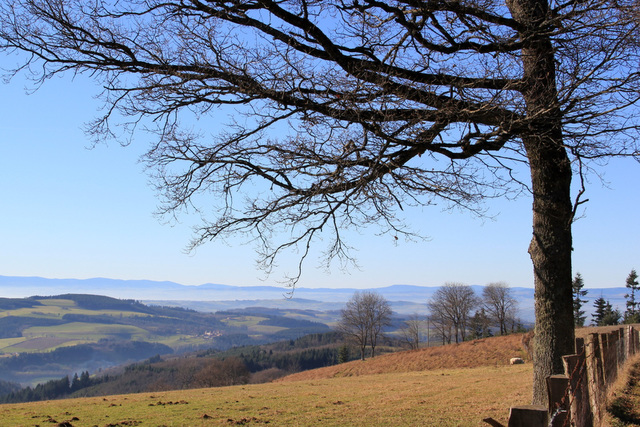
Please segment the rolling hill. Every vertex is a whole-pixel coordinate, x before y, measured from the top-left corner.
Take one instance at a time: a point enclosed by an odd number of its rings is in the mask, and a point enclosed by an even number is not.
[[[0,417],[12,425],[26,425],[68,422],[72,425],[219,425],[251,425],[258,424],[312,426],[338,426],[342,425],[365,426],[481,426],[483,417],[491,417],[505,423],[509,407],[529,403],[531,396],[531,364],[509,366],[508,358],[522,354],[521,335],[485,339],[454,345],[401,352],[379,356],[364,362],[356,361],[293,375],[272,383],[110,396],[106,397],[70,399],[24,404],[0,405]]]
[[[308,381],[331,378],[397,373],[416,372],[446,369],[475,368],[486,366],[508,366],[510,358],[520,357],[527,361],[528,357],[522,344],[523,334],[513,334],[476,340],[461,343],[386,354],[362,361],[357,361],[296,373],[278,380],[283,382],[296,381]]]
[[[123,363],[146,359],[155,355],[189,351],[205,348],[226,349],[238,345],[258,344],[286,339],[293,339],[309,334],[329,331],[328,325],[313,320],[313,313],[283,313],[275,311],[254,313],[245,311],[202,313],[184,308],[149,306],[134,300],[121,300],[109,297],[83,294],[65,294],[63,295],[17,299],[0,298],[0,380],[33,384],[88,370],[92,372]]]
[[[186,308],[206,312],[212,312],[256,306],[281,309],[328,311],[341,309],[357,289],[348,288],[311,288],[297,287],[293,293],[290,288],[277,286],[233,286],[209,283],[196,286],[188,286],[166,281],[162,282],[143,280],[119,280],[102,278],[82,279],[51,279],[39,277],[0,276],[0,296],[15,298],[22,298],[34,295],[83,294],[98,294],[123,299],[134,299],[150,305],[171,306]],[[439,286],[397,285],[371,288],[385,297],[391,304],[394,311],[400,314],[409,315],[414,313],[425,314],[427,310],[426,303]],[[594,300],[601,296],[610,302],[613,306],[624,310],[627,289],[623,287],[614,288],[589,288],[584,308],[590,316]],[[519,302],[519,316],[526,324],[534,320],[534,290],[530,287],[511,286],[513,297]],[[483,287],[474,285],[473,289],[480,295]]]
[[[351,288],[312,288],[296,287],[293,293],[291,288],[276,286],[233,286],[217,284],[205,284],[197,286],[187,286],[172,282],[161,282],[141,280],[118,280],[101,278],[85,279],[49,279],[38,277],[24,277],[0,276],[0,295],[7,297],[27,297],[33,295],[53,295],[71,293],[98,294],[112,297],[138,300],[148,304],[180,307],[209,312],[257,306],[282,309],[310,309],[318,311],[340,310],[357,289]],[[402,314],[425,313],[427,301],[439,287],[437,286],[393,285],[371,288],[387,299],[395,312]],[[520,303],[520,317],[526,322],[533,320],[533,288],[513,287],[514,296]],[[481,293],[483,286],[472,286],[476,292]]]

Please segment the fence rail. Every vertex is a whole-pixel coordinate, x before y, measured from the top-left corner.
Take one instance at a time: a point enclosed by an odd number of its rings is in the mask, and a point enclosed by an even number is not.
[[[602,425],[607,402],[606,401],[607,392],[616,379],[620,370],[631,357],[640,351],[640,332],[633,326],[628,325],[607,333],[592,333],[583,338],[576,338],[576,354],[563,356],[564,374],[550,376],[547,380],[549,399],[549,406],[531,405],[512,407],[509,416],[508,427],[558,427],[563,426],[589,427]],[[486,422],[494,426],[500,424],[488,418]]]

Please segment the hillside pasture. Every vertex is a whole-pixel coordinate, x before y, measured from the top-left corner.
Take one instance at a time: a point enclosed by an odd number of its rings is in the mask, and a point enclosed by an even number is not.
[[[77,307],[77,302],[69,299],[55,298],[46,298],[44,299],[37,299],[35,300],[44,306],[72,307]]]
[[[381,373],[395,373],[444,369],[475,368],[485,366],[498,367],[508,365],[511,357],[520,357],[528,361],[528,357],[522,345],[522,334],[511,334],[511,335],[480,339],[461,343],[386,354],[363,361],[356,361],[298,373],[283,378],[278,381],[308,381],[320,379],[339,377],[348,377]]]
[[[23,352],[37,352],[50,351],[63,345],[74,345],[79,343],[78,340],[71,340],[67,338],[53,337],[37,337],[24,340],[11,346],[6,347],[1,351],[10,352],[14,352],[18,353]]]
[[[245,315],[235,315],[233,316],[228,316],[220,318],[220,321],[224,323],[229,326],[236,327],[248,327],[246,328],[254,327],[262,321],[268,318],[264,317]]]
[[[23,337],[16,337],[14,338],[8,338],[0,339],[0,354],[5,353],[9,353],[13,352],[9,349],[13,346],[23,342],[27,340],[27,338]]]
[[[166,345],[177,351],[184,349],[190,348],[194,348],[205,345],[211,342],[211,339],[209,339],[197,336],[177,335],[172,335],[168,336],[149,337],[153,338],[153,342]]]
[[[61,319],[65,314],[97,315],[110,316],[116,318],[136,316],[149,316],[148,314],[131,311],[103,309],[104,310],[94,310],[77,307],[75,302],[70,300],[60,300],[52,299],[50,300],[41,300],[48,304],[32,307],[26,307],[10,310],[0,310],[0,317],[12,316],[21,317],[50,318]]]
[[[23,331],[23,336],[30,338],[53,336],[70,340],[86,340],[96,342],[102,339],[117,337],[122,339],[131,340],[144,340],[150,336],[149,332],[144,329],[135,326],[116,324],[109,324],[78,322],[72,322],[61,325],[53,326],[39,326],[28,328]]]
[[[0,417],[7,425],[22,426],[69,422],[73,425],[130,425],[201,426],[259,424],[307,426],[415,426],[482,426],[481,419],[489,416],[506,423],[509,406],[529,403],[532,384],[531,364],[511,366],[487,366],[475,368],[391,373],[344,378],[330,378],[308,381],[293,381],[265,384],[113,396],[102,398],[84,398],[21,404],[0,405]]]
[[[265,334],[273,334],[289,329],[285,327],[267,325],[263,325],[257,324],[259,325],[254,325],[248,328],[249,333],[257,336]]]
[[[530,403],[532,386],[532,364],[509,365],[509,357],[524,356],[521,333],[515,335],[478,340],[460,344],[387,354],[363,361],[359,360],[291,375],[273,383],[204,389],[186,390],[52,401],[24,404],[0,405],[0,418],[9,425],[26,425],[69,422],[73,425],[134,425],[197,426],[263,424],[283,426],[415,426],[483,426],[482,418],[491,417],[506,424],[509,407]]]

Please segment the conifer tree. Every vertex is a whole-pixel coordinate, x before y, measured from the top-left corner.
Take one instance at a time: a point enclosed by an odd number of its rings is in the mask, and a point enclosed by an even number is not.
[[[605,300],[602,296],[594,301],[595,311],[593,315],[593,324],[596,326],[601,326],[616,325],[620,323],[621,314],[618,310],[613,308],[609,301]]]
[[[618,325],[622,316],[619,310],[612,307],[609,301],[607,301],[604,316],[599,326],[603,326]]]
[[[627,308],[624,316],[625,318],[625,323],[636,323],[640,322],[640,314],[638,311],[638,305],[640,304],[636,299],[636,293],[640,288],[640,284],[638,281],[638,276],[635,270],[636,269],[632,269],[628,276],[626,280],[626,286],[630,291],[624,296],[627,300],[626,305]]]
[[[606,313],[607,301],[601,296],[594,301],[594,309],[595,307],[594,313],[592,316],[592,321],[593,325],[598,326],[600,325]]]
[[[584,304],[587,300],[581,298],[587,295],[588,291],[582,289],[584,286],[584,282],[582,276],[578,271],[572,283],[573,295],[574,321],[576,326],[580,327],[584,326],[586,318],[585,311],[581,309]]]
[[[350,357],[350,353],[348,345],[344,345],[339,348],[338,357],[338,363],[344,363],[349,361]]]

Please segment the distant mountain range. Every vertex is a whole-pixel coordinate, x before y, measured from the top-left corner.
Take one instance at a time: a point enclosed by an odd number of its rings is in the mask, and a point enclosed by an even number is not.
[[[68,293],[76,293],[102,295],[122,299],[136,299],[146,304],[169,305],[190,308],[200,311],[218,311],[227,309],[253,307],[257,306],[273,308],[307,309],[323,311],[339,310],[358,288],[311,288],[297,287],[293,292],[290,288],[274,286],[233,286],[209,283],[197,286],[189,286],[167,281],[131,280],[122,280],[101,278],[83,279],[52,279],[37,277],[0,276],[0,297],[13,298],[22,298],[36,295],[47,296]],[[426,314],[426,303],[439,286],[397,285],[367,289],[378,292],[391,302],[394,311],[405,314]],[[617,288],[596,288],[588,289],[587,302],[584,307],[585,311],[590,314],[594,300],[602,296],[615,307],[624,312],[626,287]],[[519,302],[519,317],[527,322],[534,320],[534,292],[532,288],[512,287],[513,296]],[[474,285],[474,289],[480,296],[483,287]]]

